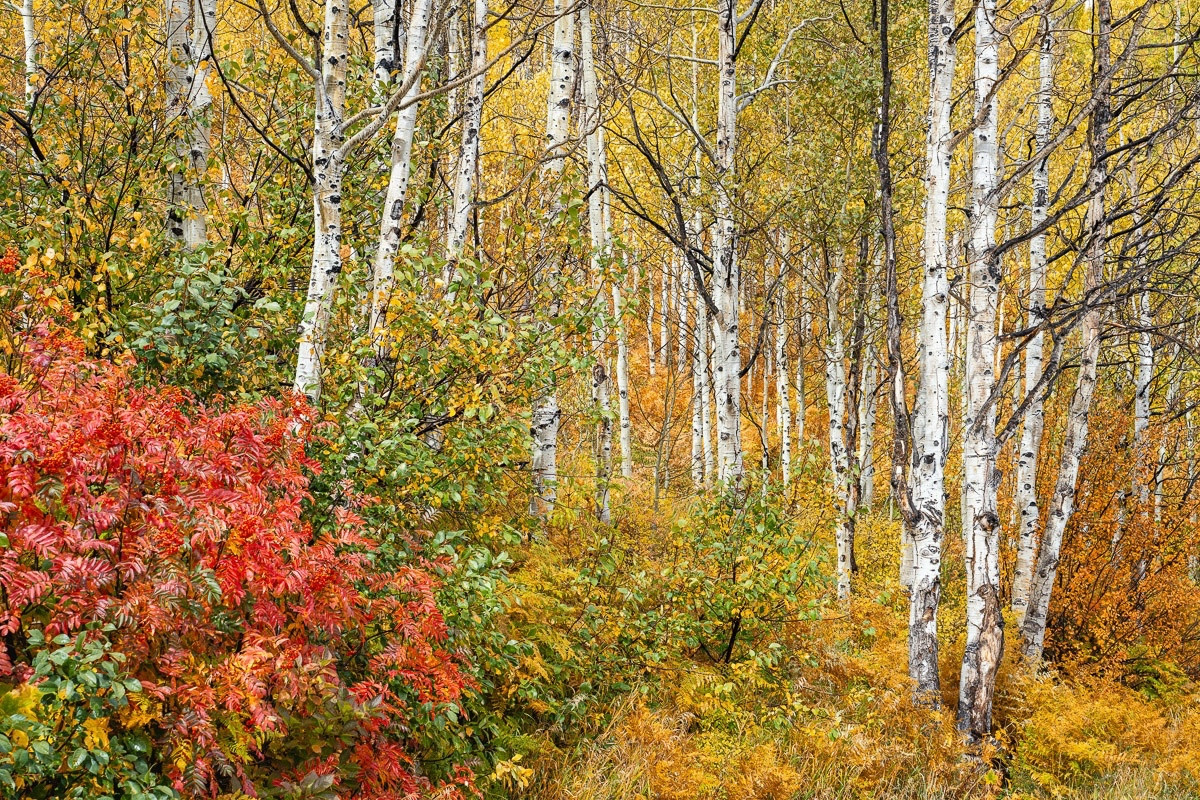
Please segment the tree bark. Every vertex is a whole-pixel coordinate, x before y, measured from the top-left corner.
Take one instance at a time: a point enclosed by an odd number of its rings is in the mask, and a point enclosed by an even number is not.
[[[715,224],[713,242],[713,297],[717,312],[712,320],[717,365],[714,378],[717,399],[718,437],[718,477],[725,485],[737,490],[741,483],[744,469],[740,427],[741,405],[741,360],[738,310],[740,290],[740,278],[736,255],[736,226],[731,191],[735,180],[734,167],[737,131],[736,58],[736,27],[737,13],[735,0],[718,0],[718,78]]]
[[[470,68],[474,76],[469,84],[464,105],[460,151],[452,202],[451,220],[446,245],[447,262],[455,267],[448,276],[450,285],[458,278],[457,263],[461,257],[469,228],[470,216],[476,189],[487,60],[487,32],[489,8],[488,0],[475,0],[473,6],[472,46]],[[452,288],[447,291],[448,298],[452,301],[455,293]]]
[[[1004,645],[1003,618],[1000,609],[999,570],[1000,522],[997,512],[999,473],[997,467],[998,442],[994,420],[994,406],[989,402],[996,384],[996,361],[999,347],[998,302],[1002,264],[995,254],[995,237],[998,214],[997,193],[999,163],[996,85],[999,78],[999,35],[995,29],[995,0],[979,0],[975,7],[975,124],[972,160],[972,195],[969,243],[970,297],[967,322],[968,347],[966,356],[967,412],[964,423],[963,468],[967,516],[963,519],[964,553],[967,583],[966,614],[966,641],[960,678],[957,726],[973,742],[990,734],[994,685]]]
[[[167,221],[168,233],[190,251],[206,244],[207,234],[203,180],[208,165],[211,131],[208,117],[213,98],[206,84],[214,55],[213,48],[216,26],[215,0],[168,0],[166,36],[170,60],[167,91],[169,119],[175,130],[177,164],[171,170]]]
[[[547,118],[546,133],[548,158],[544,170],[546,176],[553,179],[560,177],[565,167],[566,147],[569,135],[570,109],[575,79],[575,58],[574,47],[575,33],[574,14],[569,11],[567,0],[555,0],[554,11],[557,16],[553,28],[551,76],[547,102]],[[534,493],[531,498],[530,513],[536,516],[553,511],[556,502],[557,466],[557,442],[561,416],[556,385],[547,386],[534,404],[531,426],[532,442],[532,456],[531,461]],[[558,297],[558,285],[561,281],[561,264],[555,261],[541,278],[550,285],[553,296]],[[555,184],[548,218],[555,221],[563,211],[558,188]]]
[[[1011,602],[1017,626],[1022,625],[1028,604],[1032,573],[1039,545],[1040,513],[1037,490],[1039,456],[1045,416],[1042,392],[1038,391],[1031,398],[1023,419],[1016,478],[1016,504],[1020,514],[1020,531]],[[1041,19],[1038,112],[1035,146],[1041,152],[1048,144],[1053,123],[1054,33],[1050,16],[1047,12]],[[1045,316],[1046,292],[1046,235],[1040,232],[1031,238],[1029,260],[1029,313],[1027,323],[1030,327],[1040,326]],[[1049,160],[1047,155],[1032,173],[1032,195],[1030,227],[1036,229],[1046,220],[1049,198]],[[1026,394],[1034,392],[1042,378],[1044,351],[1044,333],[1039,329],[1026,345],[1024,386]]]
[[[394,277],[395,261],[403,229],[402,220],[411,167],[411,150],[419,104],[412,100],[420,91],[419,73],[424,67],[427,33],[429,25],[431,0],[414,0],[406,37],[406,47],[402,86],[407,86],[403,103],[408,103],[397,113],[396,124],[391,146],[391,162],[372,274],[371,299],[368,333],[379,358],[384,357],[387,346],[384,340],[388,309],[395,283]]]
[[[32,110],[36,92],[35,78],[38,69],[37,38],[33,0],[22,0],[20,11],[22,21],[24,66],[25,74],[25,99],[27,112]],[[173,7],[173,0],[168,0],[168,8]]]
[[[1097,296],[1102,285],[1107,239],[1104,191],[1108,180],[1105,160],[1111,116],[1107,86],[1111,57],[1110,45],[1112,25],[1110,0],[1097,0],[1095,8],[1098,27],[1094,55],[1093,88],[1101,94],[1091,116],[1089,141],[1091,158],[1087,189],[1090,195],[1087,218],[1090,241],[1085,255],[1084,298],[1087,308],[1081,324],[1082,350],[1076,385],[1070,404],[1061,460],[1031,589],[1029,602],[1022,628],[1023,656],[1032,664],[1040,662],[1043,651],[1051,593],[1056,578],[1063,537],[1073,511],[1079,466],[1087,443],[1090,410],[1096,383],[1104,312]]]
[[[914,700],[922,705],[940,705],[937,620],[941,586],[941,564],[945,509],[944,467],[948,442],[948,384],[949,366],[945,328],[949,297],[946,264],[946,224],[952,150],[951,111],[955,49],[953,34],[956,23],[954,0],[932,0],[928,25],[928,60],[930,76],[930,103],[927,148],[922,314],[918,342],[919,380],[912,427],[912,472],[910,476],[913,523],[908,525],[912,558],[908,647],[910,676],[914,682]]]
[[[838,601],[844,604],[849,603],[853,568],[855,493],[851,491],[852,480],[846,427],[847,413],[847,385],[844,338],[840,320],[840,290],[843,278],[843,268],[840,255],[833,259],[825,294],[827,318],[826,390],[829,413],[829,430],[830,466],[834,485],[836,504],[836,568]]]
[[[321,369],[330,312],[341,269],[341,188],[344,165],[341,149],[344,139],[343,124],[348,54],[348,10],[342,0],[327,0],[324,13],[321,76],[316,85],[316,105],[312,153],[314,181],[314,241],[309,285],[301,324],[293,390],[306,395],[312,404],[317,404],[321,393]]]

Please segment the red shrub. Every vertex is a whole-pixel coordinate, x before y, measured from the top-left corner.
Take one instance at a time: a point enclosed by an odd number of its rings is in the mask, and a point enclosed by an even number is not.
[[[81,344],[50,322],[22,331],[32,315],[13,311],[4,322],[8,340],[20,342],[0,380],[0,530],[9,542],[0,541],[0,677],[27,678],[31,656],[23,632],[32,627],[69,635],[97,622],[116,627],[108,635],[156,702],[146,711],[167,771],[186,794],[214,794],[234,787],[251,794],[290,781],[336,787],[339,796],[386,798],[428,794],[434,787],[412,764],[419,728],[460,698],[466,680],[445,647],[446,627],[434,599],[436,580],[428,563],[385,575],[374,567],[373,544],[353,507],[311,513],[307,474],[319,468],[304,452],[312,431],[301,400],[207,409],[177,388],[139,388],[132,383],[129,366],[88,359]]]

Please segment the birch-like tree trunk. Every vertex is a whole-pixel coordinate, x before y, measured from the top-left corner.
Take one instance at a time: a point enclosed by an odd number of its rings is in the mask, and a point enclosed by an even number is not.
[[[32,0],[22,0],[20,12],[22,22],[26,112],[32,110],[36,93],[36,76],[38,68],[38,44],[35,23],[34,5]],[[173,1],[168,0],[169,4]]]
[[[402,17],[399,7],[401,0],[373,0],[373,91],[377,99],[385,98],[393,81],[393,76],[397,68],[397,59],[401,52],[399,41],[403,30]]]
[[[212,98],[206,84],[213,59],[213,41],[216,29],[216,0],[167,0],[167,42],[171,63],[168,68],[168,116],[175,129],[177,162],[171,172],[168,205],[168,233],[191,251],[207,242],[203,178],[207,169],[211,139],[209,116]]]
[[[831,470],[837,504],[835,541],[836,553],[837,594],[840,602],[849,603],[853,566],[853,517],[855,510],[850,489],[851,472],[846,430],[847,402],[847,383],[844,338],[840,320],[840,289],[843,278],[843,267],[840,255],[834,258],[825,291],[827,332],[826,373],[826,390],[829,413],[828,427]]]
[[[664,266],[664,270],[661,276],[660,309],[660,332],[659,357],[664,366],[668,366],[670,362],[669,351],[669,330],[670,324],[669,313],[671,304],[670,299],[670,290],[671,276],[675,271],[678,255],[673,252],[670,261]]]
[[[784,316],[784,307],[781,290],[775,302],[775,319],[774,326],[776,373],[776,387],[780,444],[780,470],[782,483],[785,487],[790,484],[792,467],[791,432],[792,415],[789,393],[789,374],[787,358],[787,328]],[[779,270],[782,274],[782,262]]]
[[[860,398],[858,406],[859,421],[858,426],[858,451],[857,455],[859,494],[858,506],[869,509],[873,505],[875,484],[874,443],[874,429],[876,424],[879,381],[876,346],[872,343],[867,343],[863,359]]]
[[[796,350],[795,387],[796,391],[795,436],[795,453],[801,458],[805,448],[805,426],[807,407],[807,399],[805,381],[805,350],[810,330],[808,310],[804,302],[803,279],[802,274],[797,281],[798,332]]]
[[[586,146],[589,169],[588,201],[589,205],[589,229],[591,245],[591,271],[597,281],[602,283],[604,269],[611,255],[611,229],[609,217],[605,139],[602,123],[593,47],[590,4],[579,9],[582,77],[584,104],[583,128],[586,132]],[[605,365],[604,353],[607,336],[598,328],[594,350],[597,363],[593,369],[593,385],[599,418],[597,435],[599,442],[597,458],[597,514],[602,523],[610,521],[609,500],[609,486],[611,475],[612,431],[610,377]]]
[[[1039,456],[1044,425],[1043,392],[1037,391],[1031,398],[1023,419],[1018,455],[1015,504],[1019,510],[1019,540],[1011,602],[1017,626],[1022,625],[1028,604],[1032,573],[1039,545],[1040,513],[1037,490]],[[1054,33],[1049,13],[1041,17],[1038,110],[1035,147],[1042,152],[1049,142],[1053,121]],[[1029,313],[1027,323],[1031,328],[1042,324],[1045,314],[1046,292],[1046,237],[1044,232],[1032,236],[1029,247]],[[1038,163],[1032,174],[1032,195],[1030,227],[1035,230],[1045,221],[1049,203],[1049,160],[1047,155]],[[1044,333],[1039,329],[1026,345],[1024,385],[1026,395],[1034,392],[1042,378],[1044,351]]]
[[[955,49],[953,34],[956,23],[954,0],[931,0],[928,24],[928,62],[930,78],[929,122],[927,143],[922,312],[918,341],[919,380],[914,411],[911,486],[914,521],[905,543],[911,576],[908,650],[910,678],[914,681],[914,698],[919,703],[934,706],[940,705],[937,620],[941,586],[941,566],[945,508],[944,469],[948,439],[948,385],[949,369],[946,328],[949,293],[946,265],[946,224],[952,148],[951,112]]]
[[[739,268],[736,259],[736,226],[731,192],[734,179],[734,158],[736,150],[737,122],[736,64],[735,58],[737,13],[735,0],[718,0],[718,79],[715,220],[713,242],[713,298],[717,313],[711,319],[716,359],[714,379],[717,400],[718,476],[723,483],[736,489],[743,478],[743,456],[740,429],[741,401],[741,361],[738,309],[740,290]]]
[[[403,211],[411,170],[411,150],[418,108],[414,98],[420,91],[419,72],[423,69],[427,46],[426,39],[430,18],[431,0],[414,0],[406,34],[405,63],[400,85],[407,87],[398,113],[391,145],[391,162],[372,274],[371,299],[368,333],[379,357],[383,357],[386,346],[384,338],[389,305],[394,287],[395,261],[401,239]]]
[[[461,143],[452,201],[451,217],[446,246],[447,263],[454,268],[448,275],[448,285],[454,284],[459,276],[457,264],[462,254],[469,228],[470,214],[475,196],[480,147],[483,103],[488,56],[487,37],[489,0],[475,0],[473,7],[473,19],[470,68],[473,76],[469,84],[464,104]],[[447,293],[448,300],[453,301],[454,291],[451,287]]]
[[[998,105],[995,88],[999,77],[999,35],[995,29],[995,0],[979,0],[975,8],[975,104],[976,126],[973,132],[971,226],[968,243],[970,292],[967,322],[968,343],[966,356],[967,414],[964,422],[963,467],[967,514],[963,522],[967,587],[966,610],[966,641],[961,670],[957,725],[974,742],[990,734],[994,684],[1004,645],[999,573],[1000,521],[997,512],[999,476],[997,469],[998,442],[994,418],[994,407],[989,401],[996,383],[996,361],[999,342],[997,309],[1002,265],[995,254],[995,238],[998,215]]]
[[[293,390],[306,395],[311,403],[316,404],[321,394],[321,368],[331,307],[342,267],[341,252],[341,189],[344,166],[342,152],[348,46],[348,10],[342,0],[327,0],[324,11],[322,59],[316,89],[316,107],[312,150],[314,182],[314,241],[309,284],[300,330]]]
[[[615,281],[611,289],[617,341],[616,377],[618,396],[619,441],[622,477],[628,479],[633,478],[632,439],[632,426],[630,408],[630,396],[628,346],[624,309],[620,287]]]
[[[569,134],[571,100],[575,81],[575,18],[566,0],[555,0],[554,7],[556,18],[553,29],[551,77],[547,101],[546,136],[548,156],[543,173],[552,180],[562,175],[565,166],[566,146]],[[534,494],[531,500],[530,513],[535,515],[552,512],[556,501],[557,467],[557,442],[561,416],[556,387],[551,384],[535,401],[531,420],[532,452],[531,460]],[[550,284],[555,295],[561,279],[561,264],[553,261],[542,279]],[[556,220],[562,211],[558,188],[556,184],[550,189],[553,193],[549,216],[550,220]]]
[[[1091,163],[1087,184],[1090,197],[1087,216],[1087,225],[1090,238],[1085,256],[1084,298],[1087,308],[1081,323],[1082,350],[1075,388],[1069,407],[1061,459],[1022,629],[1023,654],[1030,663],[1038,663],[1042,657],[1051,592],[1056,578],[1063,537],[1073,512],[1079,466],[1087,444],[1090,411],[1096,383],[1104,314],[1097,295],[1102,284],[1107,241],[1106,217],[1104,193],[1107,182],[1106,154],[1111,117],[1107,90],[1100,87],[1108,78],[1111,59],[1110,43],[1112,26],[1111,0],[1097,0],[1095,7],[1098,26],[1094,55],[1093,90],[1101,94],[1092,113],[1090,135]]]

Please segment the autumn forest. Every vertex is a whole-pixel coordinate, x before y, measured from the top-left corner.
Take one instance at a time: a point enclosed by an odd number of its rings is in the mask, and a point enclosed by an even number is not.
[[[348,0],[9,0],[0,22],[0,798],[96,800],[698,800],[1200,799],[1200,3],[1187,0]]]

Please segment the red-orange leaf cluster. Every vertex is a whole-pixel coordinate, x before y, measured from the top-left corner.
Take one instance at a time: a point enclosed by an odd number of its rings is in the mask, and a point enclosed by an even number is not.
[[[385,575],[375,567],[375,544],[352,503],[315,513],[307,476],[319,469],[305,451],[313,430],[302,400],[207,408],[177,388],[135,386],[129,364],[89,359],[81,343],[44,321],[20,332],[21,350],[0,379],[0,527],[9,544],[0,547],[0,634],[0,676],[27,678],[31,658],[24,631],[73,634],[99,623],[116,627],[108,636],[154,699],[151,725],[165,770],[184,794],[213,794],[234,789],[250,794],[308,780],[346,797],[395,798],[426,795],[437,789],[415,764],[418,732],[433,716],[459,700],[467,682],[446,646],[447,629],[435,601],[436,565],[418,564]],[[29,322],[9,315],[9,332]],[[461,770],[456,783],[469,784]]]

